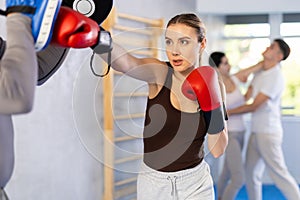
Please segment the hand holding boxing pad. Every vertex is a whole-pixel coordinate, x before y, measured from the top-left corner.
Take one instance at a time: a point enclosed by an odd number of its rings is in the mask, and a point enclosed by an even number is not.
[[[8,15],[12,13],[21,13],[31,18],[31,22],[32,34],[34,41],[36,51],[39,51],[43,49],[48,45],[51,40],[52,32],[57,16],[61,6],[62,0],[6,0],[6,10],[4,13]]]
[[[222,100],[220,88],[216,71],[212,67],[208,66],[202,66],[193,70],[187,77],[182,86],[182,91],[184,95],[188,98],[192,100],[197,100],[202,111],[203,111],[206,122],[208,125],[208,133],[213,134],[220,132],[224,129],[224,117],[222,109]]]
[[[52,43],[63,47],[82,48],[90,47],[98,43],[98,37],[100,29],[97,23],[91,19],[75,11],[70,8],[62,6],[59,12],[57,20],[54,29],[52,39]]]

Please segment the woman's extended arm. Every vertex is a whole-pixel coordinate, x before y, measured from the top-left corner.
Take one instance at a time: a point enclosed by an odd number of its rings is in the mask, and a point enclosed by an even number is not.
[[[121,72],[131,77],[151,83],[159,83],[160,81],[164,81],[166,75],[168,70],[166,63],[159,60],[155,58],[138,58],[134,56],[122,47],[119,45],[113,42],[112,46],[111,57],[111,67],[117,71]],[[107,60],[108,54],[98,54],[105,60]]]

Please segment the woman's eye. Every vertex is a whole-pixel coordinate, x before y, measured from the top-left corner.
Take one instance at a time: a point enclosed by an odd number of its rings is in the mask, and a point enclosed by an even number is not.
[[[172,45],[172,41],[170,40],[165,40],[165,44],[168,46]]]
[[[180,40],[180,42],[182,45],[186,45],[190,42],[187,40]]]

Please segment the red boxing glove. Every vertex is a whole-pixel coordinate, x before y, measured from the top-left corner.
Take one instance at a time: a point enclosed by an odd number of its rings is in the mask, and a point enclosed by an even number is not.
[[[203,112],[204,116],[207,126],[207,133],[214,134],[218,133],[224,129],[224,116],[222,106],[222,100],[220,88],[216,71],[212,67],[208,66],[202,66],[193,70],[187,77],[182,86],[182,91],[184,95],[188,98],[192,100],[197,100],[201,109]]]
[[[100,29],[97,23],[93,20],[89,18],[70,8],[62,6],[60,9],[55,25],[52,38],[52,43],[63,47],[78,48],[83,48],[90,47],[98,43],[98,37]]]
[[[193,70],[188,76],[184,82],[182,86],[182,91],[184,95],[188,98],[192,100],[198,100],[200,107],[203,111],[210,111],[215,109],[221,106],[222,100],[217,74],[215,70],[212,67],[208,66],[202,66]]]

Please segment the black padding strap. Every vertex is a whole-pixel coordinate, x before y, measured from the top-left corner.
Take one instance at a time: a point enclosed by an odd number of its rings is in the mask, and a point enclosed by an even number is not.
[[[94,56],[96,52],[94,51],[93,51],[90,61],[90,67],[93,74],[98,77],[103,77],[107,75],[108,75],[109,72],[111,67],[111,52],[108,52],[108,57],[107,62],[108,66],[106,72],[104,74],[100,74],[96,73],[93,67],[93,62]]]
[[[27,6],[10,6],[12,7],[8,7],[6,11],[7,14],[15,12],[17,12],[29,14],[34,14],[36,10],[36,8],[35,7]]]
[[[4,40],[0,37],[0,60],[1,60],[5,51],[6,47],[6,41]]]
[[[0,15],[6,16],[7,14],[7,12],[1,9],[0,10]]]
[[[227,122],[228,120],[228,115],[227,110],[225,104],[225,102],[223,102],[223,108],[224,118]]]
[[[100,25],[100,30],[99,34],[98,43],[90,48],[94,49],[93,50],[93,53],[90,60],[90,67],[92,72],[95,76],[102,77],[106,76],[109,73],[111,65],[111,59],[112,43],[112,39],[110,34],[111,33],[107,31],[102,27]],[[103,53],[108,53],[107,61],[108,67],[105,73],[103,74],[97,74],[94,69],[93,67],[93,63],[94,55],[97,54],[105,54]]]

